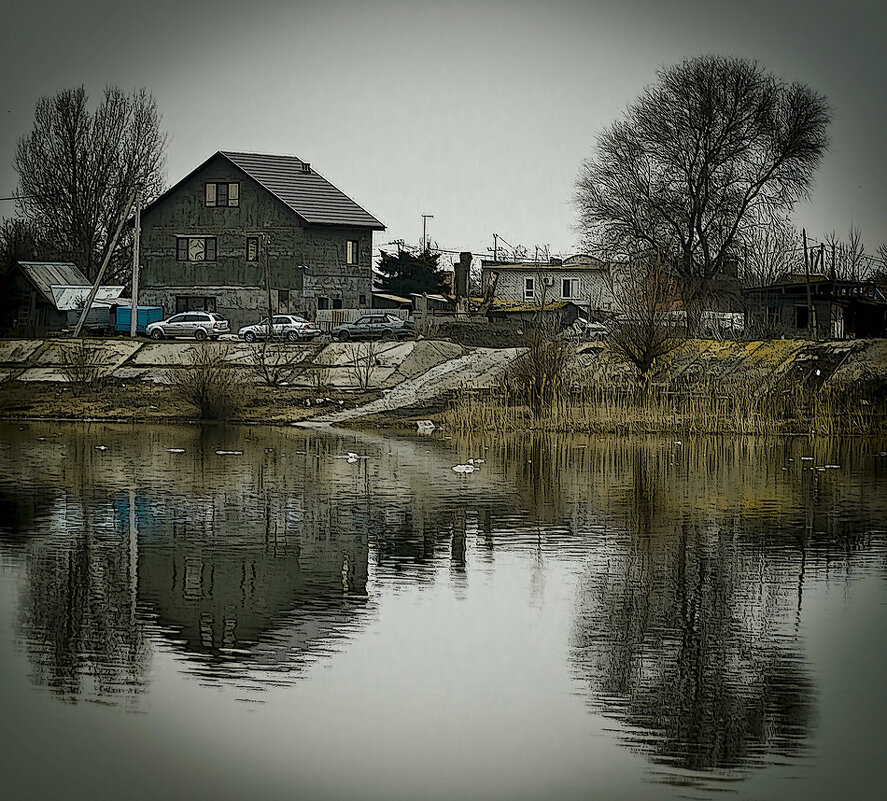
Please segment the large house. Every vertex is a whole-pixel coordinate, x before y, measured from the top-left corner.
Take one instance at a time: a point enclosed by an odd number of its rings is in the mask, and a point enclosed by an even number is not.
[[[591,313],[610,310],[613,306],[610,266],[588,255],[580,254],[564,259],[552,259],[546,263],[482,261],[482,286],[486,292],[495,283],[495,298],[516,303],[533,304],[569,302]]]
[[[267,313],[269,301],[274,313],[293,312],[313,316],[318,309],[371,307],[373,232],[385,229],[382,223],[318,173],[308,163],[295,157],[218,151],[142,211],[140,303],[161,306],[166,313],[198,309],[218,312],[228,317],[234,329]]]

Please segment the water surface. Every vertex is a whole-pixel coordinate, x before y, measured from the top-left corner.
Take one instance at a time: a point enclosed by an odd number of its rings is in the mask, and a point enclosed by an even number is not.
[[[708,798],[726,793],[743,798],[879,797],[884,780],[887,590],[887,459],[878,443],[851,440],[649,439],[525,436],[503,440],[310,432],[292,428],[3,425],[0,429],[0,697],[4,714],[0,761],[5,796],[17,798],[358,798],[365,799]],[[471,459],[476,471],[461,476],[450,469]]]

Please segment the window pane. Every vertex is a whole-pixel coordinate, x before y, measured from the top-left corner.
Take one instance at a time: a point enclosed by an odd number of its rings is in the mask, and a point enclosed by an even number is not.
[[[205,238],[206,246],[206,253],[205,260],[210,261],[216,261],[216,238],[212,237]]]
[[[209,207],[216,205],[216,183],[207,183],[205,186],[205,205]]]
[[[221,207],[228,206],[228,184],[222,183],[216,184],[217,198],[217,205]]]
[[[188,261],[188,239],[185,237],[178,237],[176,240],[176,257],[178,261]]]
[[[188,257],[190,261],[205,261],[205,242],[204,238],[194,237],[188,239]]]
[[[252,237],[247,237],[247,261],[258,261],[258,238]]]
[[[230,183],[228,186],[228,198],[229,206],[234,207],[239,206],[239,183]]]

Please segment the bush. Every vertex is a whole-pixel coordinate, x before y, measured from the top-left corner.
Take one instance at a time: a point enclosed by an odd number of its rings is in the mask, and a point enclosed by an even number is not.
[[[190,364],[186,367],[169,371],[170,384],[183,400],[197,407],[202,419],[215,420],[227,419],[238,414],[245,403],[244,381],[240,370],[227,364],[228,348],[220,349],[202,346],[198,346],[191,349]]]

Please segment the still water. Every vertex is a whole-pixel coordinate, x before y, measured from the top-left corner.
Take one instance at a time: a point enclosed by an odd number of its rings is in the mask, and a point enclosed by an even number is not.
[[[0,786],[4,799],[459,799],[688,798],[815,799],[882,797],[887,710],[887,457],[884,444],[852,440],[634,439],[578,436],[483,439],[314,432],[293,428],[0,425]],[[474,473],[452,471],[472,459]]]

